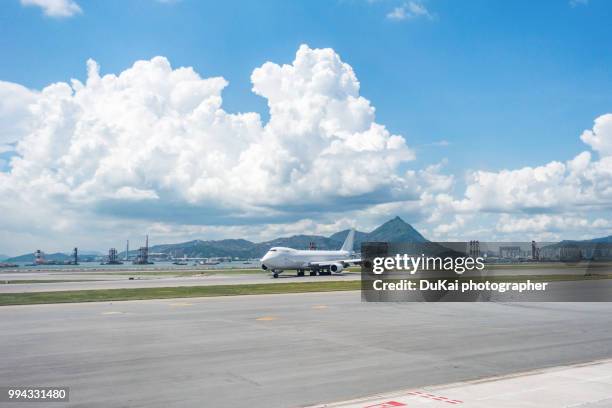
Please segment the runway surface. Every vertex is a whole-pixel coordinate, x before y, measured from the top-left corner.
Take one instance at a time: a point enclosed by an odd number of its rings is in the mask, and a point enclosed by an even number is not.
[[[82,269],[70,270],[44,269],[42,270],[10,270],[0,271],[0,293],[38,292],[76,290],[167,287],[221,285],[269,283],[309,282],[315,280],[360,280],[360,272],[344,272],[340,275],[313,277],[296,277],[296,271],[286,271],[277,279],[273,279],[270,274],[264,271],[254,271],[248,274],[241,274],[235,271],[227,270],[197,270],[189,271],[181,270],[165,271],[120,270],[116,269],[107,271]],[[547,275],[583,275],[590,271],[585,267],[575,267],[559,263],[554,265],[518,266],[499,266],[486,271],[486,276]],[[595,273],[612,274],[612,265],[607,264],[603,267],[597,269]],[[9,283],[16,280],[27,280],[38,281],[35,283]],[[46,280],[61,280],[73,282],[52,282],[42,283]],[[171,276],[172,273],[180,276]],[[471,276],[468,272],[465,276]]]
[[[129,275],[118,275],[98,281],[89,280],[85,281],[44,283],[29,283],[3,284],[2,280],[7,278],[0,275],[0,293],[45,292],[54,291],[105,289],[142,288],[225,285],[255,284],[268,283],[288,283],[322,281],[337,281],[360,280],[360,273],[348,273],[337,275],[312,277],[308,276],[300,277],[293,275],[282,275],[277,279],[272,278],[269,273],[263,272],[256,274],[221,274],[179,277],[157,276],[150,276],[134,274],[135,280],[129,280]],[[52,276],[45,279],[68,279],[65,277]],[[18,279],[12,276],[7,279]],[[79,279],[73,276],[69,279]],[[28,279],[21,276],[20,279]]]
[[[358,291],[283,295],[272,295],[98,303],[0,307],[0,385],[70,385],[71,407],[240,407],[294,407],[337,401],[413,387],[429,386],[612,357],[612,303],[526,303],[434,304],[430,303],[390,304],[361,303]]]

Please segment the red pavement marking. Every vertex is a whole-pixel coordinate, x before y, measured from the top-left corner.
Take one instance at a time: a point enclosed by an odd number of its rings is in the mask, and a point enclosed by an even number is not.
[[[381,403],[364,407],[362,408],[389,408],[396,407],[405,406],[407,405],[400,402],[394,401],[387,401],[382,403]]]
[[[452,404],[459,404],[463,403],[463,401],[451,399],[444,397],[434,395],[417,391],[411,391],[413,392],[408,392],[408,394],[417,396],[438,401],[446,402]]]

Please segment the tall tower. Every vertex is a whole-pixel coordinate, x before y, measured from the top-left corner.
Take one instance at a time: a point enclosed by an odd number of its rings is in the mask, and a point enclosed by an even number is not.
[[[39,249],[37,249],[34,255],[35,257],[35,264],[39,265],[45,263],[44,255],[42,251]]]
[[[532,260],[539,260],[539,249],[537,246],[536,241],[532,240],[531,247]]]
[[[136,256],[133,261],[133,264],[137,264],[142,265],[152,264],[153,263],[149,261],[148,255],[149,257],[148,250],[149,252],[148,241],[148,235],[147,233],[145,242],[145,246],[139,247],[138,252]]]
[[[148,253],[149,249],[148,244],[148,234],[146,235],[145,246],[144,259],[144,263],[148,263]]]

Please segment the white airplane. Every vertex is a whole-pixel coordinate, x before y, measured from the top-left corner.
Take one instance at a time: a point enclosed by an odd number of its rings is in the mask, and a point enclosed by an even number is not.
[[[309,270],[311,276],[326,274],[339,273],[351,264],[358,264],[362,259],[354,258],[355,254],[353,250],[353,246],[355,231],[351,228],[340,250],[300,250],[284,247],[274,247],[269,250],[261,260],[262,269],[271,271],[274,278],[278,278],[279,274],[286,270],[297,270],[298,276],[304,276],[305,270]]]

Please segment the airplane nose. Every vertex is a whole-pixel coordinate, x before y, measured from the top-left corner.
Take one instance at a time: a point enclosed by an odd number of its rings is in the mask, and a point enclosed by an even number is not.
[[[268,265],[266,265],[266,263],[270,258],[271,257],[269,253],[267,253],[261,258],[260,263],[261,261],[261,266],[263,270],[267,270],[268,269]]]

